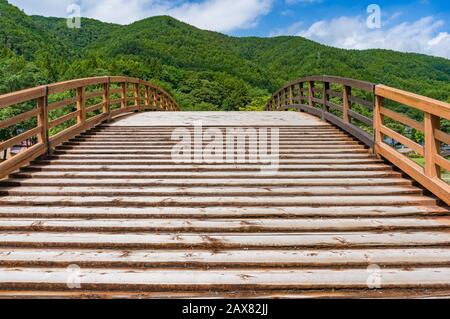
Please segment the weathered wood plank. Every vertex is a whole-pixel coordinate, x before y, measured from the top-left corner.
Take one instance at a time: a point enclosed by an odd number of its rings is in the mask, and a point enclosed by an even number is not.
[[[136,248],[151,249],[214,248],[218,249],[255,248],[288,248],[292,249],[311,248],[342,248],[399,247],[409,247],[446,246],[450,245],[450,234],[446,232],[423,232],[371,233],[328,233],[324,234],[316,233],[291,234],[269,233],[261,233],[257,234],[247,233],[220,235],[220,234],[168,234],[122,233],[115,234],[92,232],[94,233],[17,232],[6,232],[0,233],[0,247],[22,247],[32,248],[53,247],[90,248],[101,249],[105,248],[118,249]]]
[[[32,266],[51,266],[66,267],[75,263],[81,267],[136,267],[157,268],[161,267],[172,268],[191,268],[234,267],[238,268],[253,267],[263,268],[268,267],[325,267],[329,268],[344,267],[362,267],[374,264],[385,267],[394,266],[450,266],[450,248],[431,248],[425,249],[409,248],[407,249],[325,250],[274,250],[270,251],[256,250],[233,250],[212,252],[203,250],[194,250],[187,252],[180,251],[136,250],[126,252],[118,250],[91,250],[27,249],[0,249],[0,265],[5,266],[9,265]]]

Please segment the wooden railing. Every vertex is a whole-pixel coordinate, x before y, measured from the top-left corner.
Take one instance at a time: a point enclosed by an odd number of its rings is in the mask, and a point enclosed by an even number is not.
[[[441,155],[441,148],[443,144],[450,145],[450,135],[446,132],[442,131],[440,126],[441,120],[450,120],[450,104],[415,94],[381,85],[344,78],[325,76],[315,76],[304,78],[291,82],[273,95],[266,106],[266,111],[284,111],[292,109],[303,111],[322,118],[341,128],[361,141],[368,146],[378,155],[391,162],[450,206],[450,185],[441,178],[441,170],[450,171],[450,161]],[[385,122],[386,118],[414,130],[423,133],[423,146],[410,138],[388,127]],[[423,167],[407,156],[401,153],[386,143],[386,136],[410,149],[419,157],[423,157],[424,163]],[[423,113],[423,122],[409,116],[393,111],[387,104],[398,103],[405,107],[413,108]],[[357,95],[352,94],[357,89]],[[366,111],[364,116],[360,111]]]
[[[117,76],[111,77],[100,77],[80,79],[57,83],[19,91],[0,96],[0,109],[13,108],[26,111],[0,121],[0,129],[6,130],[25,122],[31,123],[24,132],[14,132],[0,142],[0,152],[19,144],[25,140],[34,139],[35,145],[0,163],[0,179],[9,175],[10,173],[42,155],[50,153],[52,149],[79,134],[115,117],[126,113],[142,111],[180,111],[179,107],[172,97],[162,89],[140,79]]]
[[[324,76],[312,76],[299,79],[290,83],[275,93],[266,105],[266,111],[284,111],[292,109],[296,109],[317,116],[334,124],[349,132],[370,147],[374,148],[374,137],[370,134],[373,129],[373,120],[360,112],[365,110],[371,114],[373,110],[374,106],[373,94],[375,85],[371,83],[338,77]],[[359,108],[352,108],[354,104],[359,104]],[[361,127],[354,122],[362,124]]]

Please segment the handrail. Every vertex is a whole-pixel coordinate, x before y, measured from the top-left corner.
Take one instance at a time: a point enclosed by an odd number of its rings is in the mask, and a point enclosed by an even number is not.
[[[180,111],[178,104],[166,91],[148,82],[135,78],[119,76],[105,76],[71,80],[42,86],[6,94],[0,96],[0,109],[23,103],[32,103],[32,109],[12,117],[0,121],[0,129],[14,126],[25,121],[36,119],[36,126],[4,141],[0,141],[0,152],[1,152],[30,138],[37,138],[37,143],[28,149],[0,163],[0,179],[6,177],[12,172],[24,166],[38,157],[51,152],[54,148],[79,134],[115,117],[131,112],[148,111]],[[66,107],[73,108],[57,118],[50,118],[50,112],[57,110],[61,110]],[[50,137],[50,129],[63,124],[68,124],[70,126]],[[49,103],[49,98],[56,94],[72,95],[70,97]],[[115,85],[119,88],[110,88]]]
[[[441,144],[450,145],[450,135],[440,129],[441,119],[450,120],[450,104],[408,92],[386,86],[351,79],[328,76],[311,76],[292,81],[276,92],[266,104],[266,111],[297,109],[322,118],[341,128],[367,145],[379,156],[389,161],[422,185],[448,205],[450,205],[450,185],[441,179],[441,168],[450,171],[450,161],[441,155]],[[409,138],[385,126],[385,118],[389,118],[394,121],[421,132],[424,134],[424,147]],[[422,123],[390,109],[385,106],[385,100],[394,101],[423,112],[425,118]],[[386,136],[406,146],[418,154],[424,156],[425,164],[423,168],[418,164],[385,143]],[[353,104],[358,104],[362,107],[370,109],[373,114],[371,118],[358,113],[353,108]],[[357,89],[367,93],[374,100],[370,100],[352,95],[352,89]],[[352,123],[352,119],[356,120],[365,125],[366,131]],[[342,106],[330,101],[330,97],[342,99]],[[331,88],[331,85],[343,87],[340,92],[335,88]],[[317,81],[321,84],[323,88],[317,89]],[[315,97],[317,92],[323,95],[319,98]]]

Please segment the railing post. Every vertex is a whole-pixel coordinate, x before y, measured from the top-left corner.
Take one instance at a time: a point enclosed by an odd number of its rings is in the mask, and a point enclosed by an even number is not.
[[[344,86],[343,91],[343,118],[344,122],[349,123],[350,123],[349,111],[351,108],[350,95],[351,97],[351,87],[349,86]]]
[[[149,87],[147,86],[145,86],[145,108],[147,111],[150,105],[150,96]]]
[[[277,101],[278,99],[277,106],[277,111],[280,111],[281,109],[281,90],[277,95]]]
[[[84,97],[85,91],[85,87],[81,87],[77,88],[77,104],[76,102],[78,114],[77,119],[77,123],[80,124],[85,123],[86,119],[85,99]]]
[[[40,134],[38,134],[38,143],[41,143],[45,145],[47,155],[49,155],[51,151],[50,147],[49,132],[48,109],[48,88],[46,85],[45,90],[45,95],[37,100],[37,107],[39,110],[39,114],[37,118],[37,125],[41,127]]]
[[[153,105],[154,111],[158,111],[158,93],[155,89],[153,92]]]
[[[308,102],[309,106],[313,107],[314,105],[313,96],[314,98],[314,81],[309,81],[308,94]]]
[[[121,90],[122,88],[121,95],[121,108],[126,108],[128,104],[127,85],[128,87],[127,82],[123,82],[122,84],[121,82]]]
[[[322,120],[325,120],[325,113],[329,113],[329,108],[328,104],[329,100],[329,95],[330,83],[324,81],[323,84],[323,103],[322,116]]]
[[[107,114],[107,118],[109,122],[110,116],[110,79],[108,76],[108,80],[107,83],[103,84],[103,113],[106,114]]]
[[[298,104],[301,105],[303,104],[303,99],[304,83],[302,82],[299,83],[298,92]],[[299,106],[299,110],[300,112],[302,111],[301,106]]]
[[[138,107],[138,111],[141,111],[140,100],[140,86],[139,82],[134,84],[134,91],[133,89],[134,97],[134,106],[137,107]]]
[[[440,119],[439,117],[426,112],[424,116],[424,137],[425,143],[424,148],[425,156],[425,175],[431,178],[440,178],[441,174],[440,167],[436,165],[435,156],[440,154],[440,149],[441,145],[439,141],[435,137],[435,130],[440,128]]]
[[[294,105],[294,89],[295,89],[294,85],[291,85],[290,88],[290,105]]]
[[[374,119],[374,140],[375,144],[374,151],[376,154],[377,150],[377,144],[379,144],[383,143],[383,135],[381,132],[381,127],[383,124],[383,116],[381,113],[381,108],[384,107],[384,97],[379,96],[375,94],[375,104],[373,113]]]

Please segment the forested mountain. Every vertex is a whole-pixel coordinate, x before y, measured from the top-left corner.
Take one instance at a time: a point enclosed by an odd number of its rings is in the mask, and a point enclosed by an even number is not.
[[[139,77],[157,83],[170,91],[184,109],[215,110],[235,110],[241,108],[260,108],[271,93],[287,81],[303,76],[317,74],[337,75],[386,84],[450,102],[450,60],[422,55],[401,53],[384,50],[351,51],[329,47],[298,37],[254,38],[238,38],[198,29],[169,17],[157,17],[145,19],[126,26],[105,23],[90,19],[82,19],[82,29],[67,29],[65,19],[28,16],[4,0],[0,0],[0,93],[49,82],[88,76],[113,74]]]

